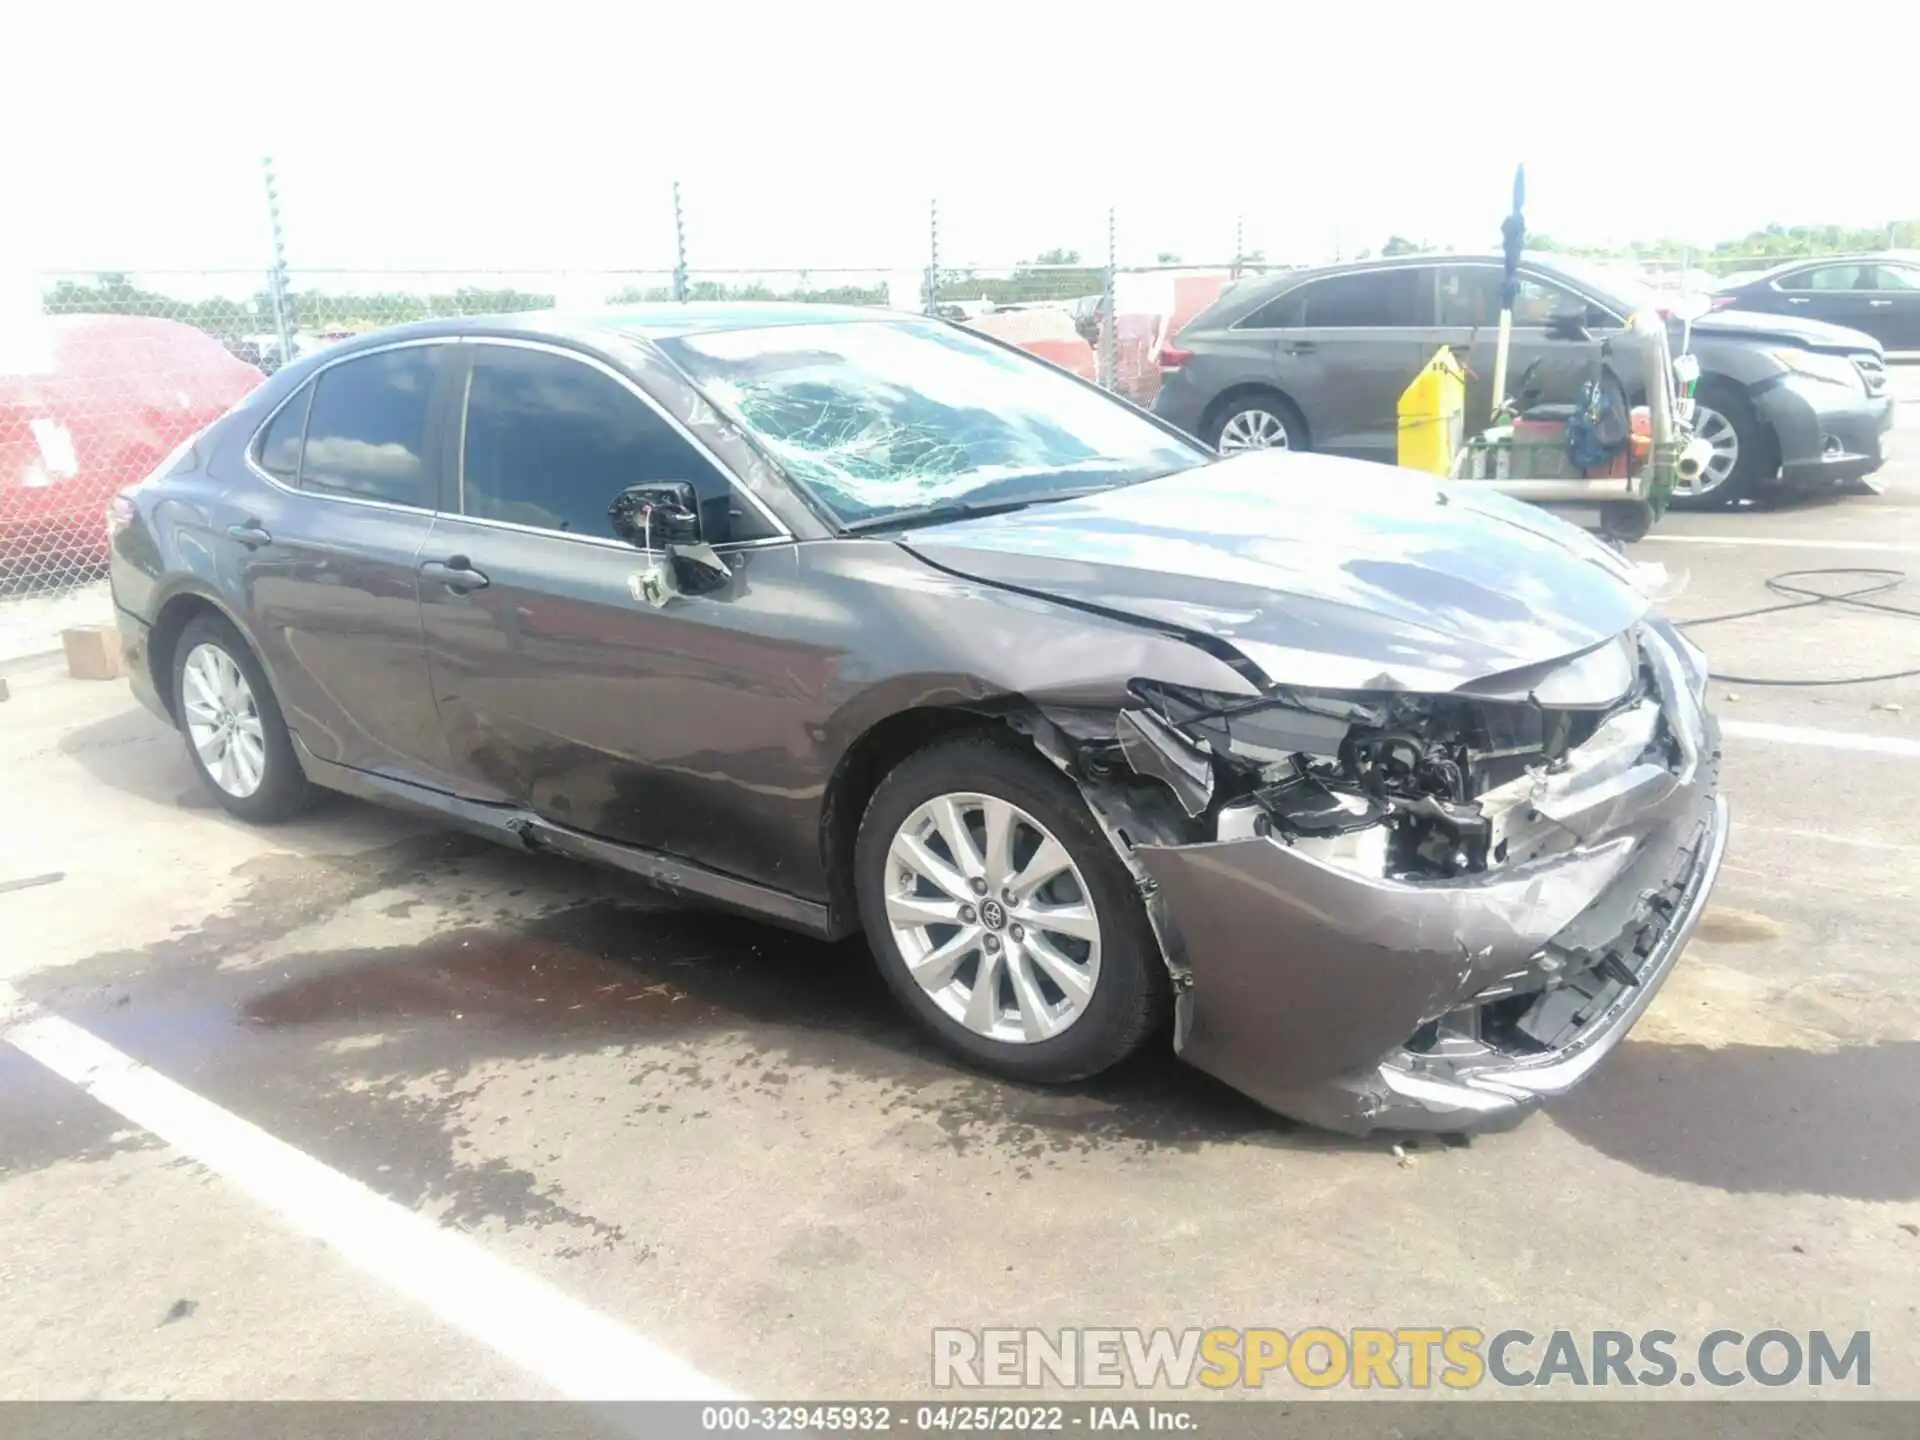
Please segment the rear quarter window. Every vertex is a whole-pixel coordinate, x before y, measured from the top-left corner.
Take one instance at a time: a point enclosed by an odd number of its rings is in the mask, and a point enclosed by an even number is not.
[[[282,406],[259,436],[255,444],[255,461],[262,470],[290,487],[297,486],[301,454],[314,384],[309,380]]]
[[[1269,329],[1298,327],[1302,322],[1303,305],[1300,288],[1288,291],[1262,304],[1234,325],[1235,329]]]

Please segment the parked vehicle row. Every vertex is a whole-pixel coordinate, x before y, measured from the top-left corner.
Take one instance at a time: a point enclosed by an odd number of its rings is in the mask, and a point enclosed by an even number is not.
[[[1438,347],[1453,347],[1468,369],[1467,432],[1487,424],[1496,398],[1490,392],[1503,271],[1497,255],[1424,255],[1290,272],[1235,284],[1159,352],[1164,379],[1154,411],[1223,453],[1262,448],[1317,449],[1390,464],[1397,456],[1398,397]],[[1760,316],[1725,309],[1693,322],[1690,346],[1699,363],[1695,432],[1712,443],[1713,457],[1697,480],[1676,491],[1677,506],[1720,506],[1771,490],[1828,486],[1871,474],[1884,463],[1883,437],[1894,423],[1882,344],[1868,335],[1787,314]],[[1634,312],[1658,303],[1629,279],[1562,258],[1529,256],[1522,263],[1513,321],[1511,373],[1524,375],[1545,400],[1569,399],[1592,363],[1593,347],[1558,337],[1566,319],[1600,337],[1620,331]],[[1645,376],[1621,375],[1635,403],[1645,390]]]
[[[1756,274],[1727,278],[1717,288],[1714,300],[1717,309],[1793,316],[1852,328],[1873,337],[1890,353],[1920,353],[1920,261],[1905,253],[1822,257],[1792,261]]]
[[[1276,1110],[1331,1127],[1461,1130],[1510,1124],[1586,1077],[1646,1010],[1706,906],[1728,834],[1703,657],[1650,609],[1626,562],[1569,524],[1496,494],[1327,456],[1213,452],[1101,389],[1004,344],[937,320],[838,307],[697,303],[570,319],[549,315],[432,322],[353,340],[288,366],[112,507],[112,595],[136,693],[173,724],[218,803],[254,822],[287,817],[320,785],[417,810],[511,845],[596,860],[824,937],[864,932],[887,983],[929,1033],[973,1064],[1028,1081],[1065,1082],[1101,1072],[1154,1038]]]

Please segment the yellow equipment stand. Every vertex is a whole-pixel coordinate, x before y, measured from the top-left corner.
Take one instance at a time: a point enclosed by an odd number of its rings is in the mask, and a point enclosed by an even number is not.
[[[1426,364],[1398,400],[1398,465],[1446,477],[1451,475],[1455,458],[1462,445],[1466,379],[1464,370],[1450,349],[1442,346]]]

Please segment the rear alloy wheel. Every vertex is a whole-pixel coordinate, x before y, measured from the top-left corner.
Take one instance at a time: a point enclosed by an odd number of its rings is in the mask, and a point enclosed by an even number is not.
[[[244,801],[257,793],[266,773],[264,728],[256,699],[238,665],[224,649],[212,641],[202,641],[189,651],[182,664],[180,702],[186,733],[208,778],[228,797]]]
[[[173,693],[177,718],[192,762],[219,803],[235,816],[261,824],[287,818],[305,807],[311,792],[261,665],[233,627],[222,618],[204,614],[187,625],[176,646]]]
[[[880,968],[897,997],[941,1042],[984,1068],[1026,1081],[1060,1082],[1098,1073],[1131,1053],[1162,1018],[1171,987],[1131,877],[1070,783],[1047,763],[1004,742],[972,738],[949,742],[906,759],[881,783],[862,823],[854,861],[861,917]]]
[[[1221,454],[1229,454],[1247,450],[1290,449],[1292,437],[1285,417],[1274,408],[1262,403],[1253,403],[1229,409],[1218,429],[1213,447]]]

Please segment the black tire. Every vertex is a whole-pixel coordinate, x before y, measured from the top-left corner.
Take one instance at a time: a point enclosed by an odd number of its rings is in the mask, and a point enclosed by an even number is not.
[[[1311,438],[1303,416],[1295,405],[1278,391],[1261,387],[1253,387],[1231,391],[1215,401],[1202,428],[1204,442],[1217,451],[1229,423],[1237,416],[1256,411],[1262,411],[1275,417],[1284,428],[1287,436],[1286,449],[1304,451],[1311,449]]]
[[[862,923],[881,973],[900,1002],[944,1047],[979,1068],[1019,1081],[1064,1084],[1098,1074],[1130,1055],[1165,1022],[1171,1003],[1170,978],[1132,878],[1072,784],[1052,765],[1016,744],[985,737],[963,737],[937,744],[904,760],[878,786],[863,818],[855,849],[855,884]],[[1078,868],[1100,928],[1100,973],[1082,1012],[1059,1034],[1025,1043],[1002,1041],[977,1033],[947,1014],[911,975],[886,916],[889,852],[897,831],[919,807],[937,796],[968,791],[1012,802],[1050,831]]]
[[[1701,379],[1696,389],[1696,404],[1723,418],[1731,428],[1739,449],[1732,470],[1722,482],[1703,493],[1689,494],[1674,493],[1671,504],[1674,510],[1707,511],[1730,507],[1751,496],[1771,474],[1775,441],[1738,387],[1719,379]]]
[[[311,803],[312,788],[295,755],[291,738],[263,667],[240,633],[223,617],[205,613],[191,620],[180,634],[172,659],[174,712],[190,761],[210,794],[228,812],[251,823],[268,824],[294,817]],[[259,784],[249,795],[234,795],[216,780],[195,745],[189,729],[184,674],[188,657],[202,644],[217,647],[237,666],[247,683],[260,724],[264,763]]]

